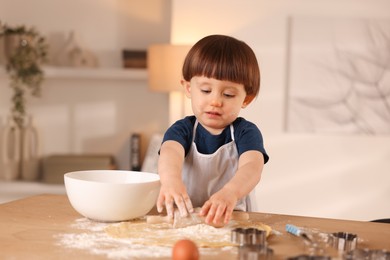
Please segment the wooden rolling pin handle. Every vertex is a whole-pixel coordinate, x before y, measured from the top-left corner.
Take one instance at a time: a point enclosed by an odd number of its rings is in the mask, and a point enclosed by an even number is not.
[[[249,220],[249,214],[247,212],[239,211],[234,211],[232,214],[231,220],[243,221],[244,220]]]
[[[146,216],[146,221],[148,224],[152,224],[169,223],[173,224],[173,217],[164,216],[156,215],[150,215]]]
[[[231,220],[241,221],[245,220],[249,220],[249,216],[248,212],[242,211],[233,211],[232,213]],[[195,207],[194,212],[198,214],[200,212],[201,208],[196,208]],[[203,219],[206,217],[202,217]]]
[[[146,217],[146,222],[150,224],[171,223],[169,224],[172,224],[174,219],[172,217],[170,218],[166,215],[167,216],[153,215],[149,215],[147,216]],[[249,214],[246,212],[240,212],[236,211],[238,212],[233,212],[231,219],[240,221],[249,219]],[[202,220],[204,220],[204,217],[202,217]]]

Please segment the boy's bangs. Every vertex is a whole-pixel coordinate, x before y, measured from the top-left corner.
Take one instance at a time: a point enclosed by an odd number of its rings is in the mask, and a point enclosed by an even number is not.
[[[227,57],[211,57],[215,59],[212,59],[209,56],[208,59],[204,58],[199,59],[198,61],[193,63],[193,71],[192,76],[204,76],[210,78],[214,78],[220,80],[229,81],[245,85],[248,85],[249,83],[245,76],[243,76],[248,74],[243,70],[246,68],[239,60],[235,59],[235,62],[229,61],[228,62]]]

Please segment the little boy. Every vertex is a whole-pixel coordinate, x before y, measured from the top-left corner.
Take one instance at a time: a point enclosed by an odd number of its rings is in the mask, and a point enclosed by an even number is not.
[[[194,115],[186,117],[173,124],[166,132],[161,146],[158,164],[158,171],[161,181],[161,188],[157,203],[157,208],[160,213],[166,207],[168,216],[172,217],[175,205],[182,216],[186,216],[195,207],[201,207],[200,215],[205,217],[206,223],[219,224],[225,224],[230,220],[233,210],[253,211],[255,207],[253,190],[259,182],[264,164],[268,161],[268,156],[264,148],[262,135],[256,125],[239,116],[240,109],[247,107],[257,96],[260,88],[260,72],[255,54],[247,44],[232,37],[221,35],[210,35],[197,42],[191,49],[185,59],[182,70],[183,76],[181,83],[184,88],[186,96],[191,99],[191,104]]]

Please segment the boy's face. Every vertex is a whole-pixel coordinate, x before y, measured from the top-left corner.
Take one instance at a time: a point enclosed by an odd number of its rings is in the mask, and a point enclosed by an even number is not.
[[[208,78],[203,76],[195,76],[189,82],[183,80],[182,84],[185,88],[186,96],[191,99],[192,109],[194,114],[199,122],[212,134],[220,134],[225,127],[233,122],[238,116],[241,109],[246,107],[253,99],[255,97],[247,96],[243,85],[228,81],[223,81],[212,78]]]

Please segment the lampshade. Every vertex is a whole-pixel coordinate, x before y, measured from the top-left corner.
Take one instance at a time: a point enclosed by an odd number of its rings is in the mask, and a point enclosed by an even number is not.
[[[154,91],[164,91],[162,92],[181,91],[182,89],[180,83],[182,76],[182,67],[185,57],[189,50],[191,46],[185,45],[157,44],[149,46],[147,53],[148,81],[149,83],[149,88]]]

